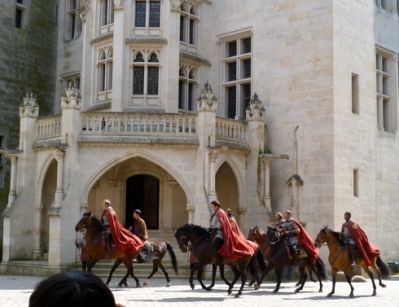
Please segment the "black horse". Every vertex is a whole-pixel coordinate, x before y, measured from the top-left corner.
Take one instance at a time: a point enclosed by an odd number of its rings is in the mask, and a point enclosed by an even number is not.
[[[205,266],[211,264],[217,263],[213,251],[213,243],[211,233],[206,229],[200,226],[191,224],[186,224],[177,229],[175,236],[179,246],[182,252],[187,252],[189,246],[191,243],[191,250],[197,261],[195,265],[191,267],[189,282],[192,289],[194,289],[193,278],[194,271],[197,271],[197,277],[203,289],[210,290],[214,283],[214,279],[216,271],[216,266],[213,267],[213,273],[212,284],[209,288],[205,286],[202,281],[202,273]],[[229,285],[228,294],[232,294],[232,289],[236,281],[241,277],[241,286],[235,297],[239,297],[242,293],[243,288],[246,280],[246,272],[248,267],[252,268],[252,272],[255,272],[255,276],[257,283],[256,290],[260,284],[258,276],[259,267],[264,270],[264,265],[263,256],[259,249],[257,254],[253,256],[244,256],[235,261],[224,259],[224,263],[230,266],[234,274],[234,279],[230,284],[224,277],[224,273],[223,266],[221,266],[221,276],[225,283]],[[260,263],[257,262],[261,259]],[[259,257],[259,253],[262,255]]]
[[[268,254],[266,258],[267,264],[261,280],[262,281],[268,272],[273,269],[275,270],[277,278],[277,283],[273,292],[275,293],[279,291],[281,281],[282,271],[285,266],[298,265],[300,277],[299,286],[295,291],[296,293],[302,290],[307,279],[306,267],[311,269],[316,275],[319,282],[319,292],[322,292],[323,287],[322,280],[326,278],[325,266],[323,261],[318,257],[315,264],[312,264],[309,257],[300,257],[296,262],[289,256],[285,242],[281,239],[280,234],[277,228],[268,226],[266,237],[267,238],[266,242],[270,247]]]

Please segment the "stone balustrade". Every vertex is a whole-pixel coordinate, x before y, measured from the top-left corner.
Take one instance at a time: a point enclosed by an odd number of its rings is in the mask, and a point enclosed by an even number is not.
[[[36,135],[38,140],[47,139],[53,138],[62,136],[61,135],[61,116],[56,116],[52,117],[49,117],[38,119],[36,125]]]
[[[244,122],[231,119],[217,117],[216,122],[216,139],[219,140],[242,143],[246,141],[246,125]]]
[[[81,135],[105,135],[109,134],[114,135],[156,136],[169,136],[173,137],[186,136],[196,136],[196,115],[186,114],[171,114],[145,113],[94,113],[92,114],[82,114]]]

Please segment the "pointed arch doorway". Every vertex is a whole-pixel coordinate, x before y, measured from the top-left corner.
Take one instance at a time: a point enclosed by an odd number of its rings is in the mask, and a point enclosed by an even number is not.
[[[158,178],[150,175],[141,174],[129,177],[126,181],[126,204],[125,225],[131,225],[133,212],[136,209],[140,209],[142,213],[142,216],[146,223],[148,229],[159,229],[159,200],[160,182]]]

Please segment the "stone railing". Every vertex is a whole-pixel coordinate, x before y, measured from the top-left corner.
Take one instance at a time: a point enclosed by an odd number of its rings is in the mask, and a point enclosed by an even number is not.
[[[216,139],[220,140],[237,142],[241,143],[245,142],[246,138],[246,125],[244,122],[231,119],[222,118],[218,117],[216,120]]]
[[[57,116],[53,117],[43,118],[37,120],[36,127],[36,135],[38,140],[43,139],[48,139],[61,136],[61,116]]]
[[[145,136],[169,136],[173,137],[190,136],[196,136],[196,115],[186,114],[181,114],[135,113],[100,113],[84,114],[83,112],[81,122],[81,135],[122,135]]]

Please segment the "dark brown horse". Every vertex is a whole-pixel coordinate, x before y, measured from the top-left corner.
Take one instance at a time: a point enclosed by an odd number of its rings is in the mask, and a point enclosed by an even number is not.
[[[323,227],[320,231],[315,241],[316,246],[320,246],[326,242],[329,250],[329,260],[332,272],[332,291],[326,296],[331,297],[335,292],[336,277],[338,271],[343,271],[347,281],[349,283],[351,290],[349,297],[353,297],[354,288],[351,283],[351,279],[353,275],[353,270],[351,267],[351,263],[348,251],[343,241],[340,237],[341,233],[333,231],[327,227]],[[382,283],[381,276],[385,277],[389,277],[390,273],[388,267],[379,256],[372,261],[371,267],[377,272],[380,287],[387,287]],[[369,276],[373,286],[373,291],[372,295],[376,296],[376,287],[373,275],[363,260],[360,258],[356,260],[356,265],[362,267]]]
[[[85,230],[85,252],[87,271],[90,272],[95,264],[100,260],[106,258],[106,249],[103,234],[103,227],[101,221],[89,212],[85,212],[75,227],[76,232]],[[139,251],[132,253],[124,253],[123,251],[113,248],[111,258],[113,259],[117,259],[126,266],[127,270],[126,274],[118,284],[120,286],[127,285],[126,278],[130,275],[136,280],[136,286],[140,285],[138,280],[133,271],[133,259],[137,258]]]
[[[319,292],[322,292],[323,287],[322,283],[322,279],[326,279],[325,265],[319,256],[314,266],[311,262],[309,258],[305,255],[296,262],[289,256],[286,246],[286,244],[280,237],[278,230],[274,227],[268,227],[267,233],[257,226],[250,230],[248,238],[257,242],[260,247],[261,248],[266,261],[266,268],[262,277],[261,282],[270,270],[274,269],[277,277],[277,283],[275,288],[273,291],[274,293],[278,292],[280,287],[283,268],[287,266],[297,265],[300,273],[299,287],[295,291],[296,293],[302,290],[307,279],[306,267],[307,268],[315,273],[319,282]]]
[[[188,246],[191,242],[191,251],[197,260],[196,266],[191,269],[189,282],[192,289],[194,289],[193,278],[194,271],[197,271],[197,277],[203,289],[210,290],[210,288],[205,286],[202,281],[202,273],[205,266],[207,265],[216,263],[213,251],[213,245],[211,233],[206,229],[200,226],[191,224],[186,224],[176,230],[175,236],[181,250],[185,253],[188,249]],[[257,262],[259,258],[263,258],[263,256],[259,257],[260,249],[255,256],[244,256],[235,261],[224,259],[224,263],[230,266],[234,274],[234,279],[230,284],[228,290],[228,294],[232,294],[232,289],[236,281],[241,277],[241,286],[235,297],[239,297],[242,293],[243,288],[246,280],[246,273],[248,266],[252,267],[254,272],[258,270]],[[263,268],[264,264],[263,259],[261,259],[260,267]],[[229,284],[223,275],[223,271],[221,270],[222,277],[227,284]],[[257,285],[259,285],[259,278],[257,278]]]

